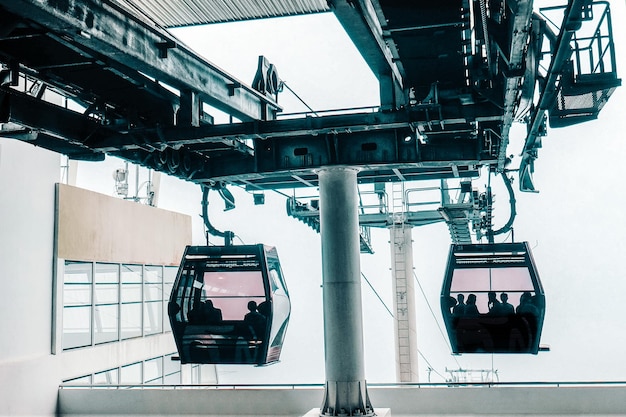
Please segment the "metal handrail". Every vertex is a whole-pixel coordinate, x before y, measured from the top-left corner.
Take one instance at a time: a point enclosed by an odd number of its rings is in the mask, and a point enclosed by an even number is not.
[[[461,387],[489,387],[493,388],[502,387],[554,387],[558,388],[567,387],[596,386],[626,386],[626,381],[511,381],[509,382],[452,382],[430,383],[410,382],[368,383],[368,388],[438,388]],[[282,384],[152,384],[148,385],[116,384],[107,385],[101,384],[60,384],[58,389],[213,389],[232,390],[263,389],[324,389],[324,383],[298,383],[292,384],[284,383]]]

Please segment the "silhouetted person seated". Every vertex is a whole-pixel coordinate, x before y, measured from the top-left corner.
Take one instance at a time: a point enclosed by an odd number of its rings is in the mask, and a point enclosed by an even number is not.
[[[244,317],[244,322],[250,326],[254,333],[252,335],[252,339],[258,340],[263,338],[265,331],[266,317],[257,311],[257,303],[254,301],[249,301],[247,306],[249,311]]]
[[[509,303],[508,302],[508,294],[503,292],[500,297],[501,299],[500,310],[500,314],[505,315],[511,315],[515,313],[515,311],[514,306]]]
[[[476,302],[476,295],[474,294],[469,294],[467,300],[464,310],[464,315],[470,317],[479,315],[479,310],[477,309]]]
[[[203,311],[202,313],[203,307],[203,303],[199,302],[189,311],[187,316],[189,323],[196,324],[201,323],[202,321]]]
[[[222,320],[222,314],[221,310],[214,307],[212,300],[207,300],[203,303],[200,303],[189,312],[188,317],[190,323],[195,324],[211,324],[220,323]]]
[[[452,314],[454,306],[455,307],[457,303],[457,302],[455,298],[451,296],[448,296],[446,305],[448,313]]]
[[[489,291],[488,294],[488,314],[491,315],[501,315],[502,313],[502,308],[501,303],[497,299],[496,293],[493,291]]]
[[[222,315],[222,311],[214,306],[212,300],[206,300],[202,306],[203,322],[211,324],[219,323],[223,321]]]
[[[535,316],[539,316],[539,311],[533,302],[532,296],[530,292],[523,292],[520,298],[520,303],[516,309],[516,313],[521,314],[519,315],[531,314]]]
[[[271,314],[271,305],[270,301],[265,301],[257,305],[257,311],[263,315],[267,320]]]
[[[465,306],[464,298],[465,298],[463,294],[458,294],[457,297],[457,301],[454,303],[456,304],[452,309],[452,314],[456,316],[461,316],[465,314],[465,310],[466,304]]]

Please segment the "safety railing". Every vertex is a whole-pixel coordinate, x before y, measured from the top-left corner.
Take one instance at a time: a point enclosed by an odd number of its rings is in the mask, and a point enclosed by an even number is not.
[[[438,388],[471,387],[558,387],[591,387],[626,386],[626,381],[516,381],[500,382],[469,382],[413,383],[409,382],[403,383],[368,383],[368,388],[386,388],[390,389],[399,388]],[[298,383],[296,384],[159,384],[143,385],[121,384],[116,385],[94,384],[90,385],[70,384],[61,384],[58,389],[169,389],[173,390],[194,389],[239,390],[262,389],[275,390],[324,389],[324,384],[318,383]]]

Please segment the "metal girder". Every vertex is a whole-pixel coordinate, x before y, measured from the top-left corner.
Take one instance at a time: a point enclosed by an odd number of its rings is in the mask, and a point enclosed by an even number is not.
[[[383,37],[383,30],[378,16],[379,8],[377,0],[329,0],[328,2],[335,15],[381,84],[381,106],[386,109],[400,108],[408,104],[407,100],[408,96],[404,89],[401,71],[394,59],[391,49]]]
[[[595,4],[593,0],[570,0],[564,12],[558,35],[553,41],[551,47],[551,61],[539,93],[539,97],[529,117],[528,126],[528,132],[522,152],[522,158],[519,169],[519,187],[521,191],[530,192],[536,192],[532,179],[532,174],[534,170],[534,161],[538,155],[538,150],[541,146],[541,137],[546,135],[546,124],[547,114],[556,110],[555,105],[559,94],[567,83],[565,79],[568,66],[571,62],[573,50],[572,43],[577,44],[575,34],[581,27],[586,20],[593,21],[593,13],[590,8]],[[604,92],[602,104],[596,109],[598,113],[614,88],[620,85],[621,81],[617,79],[614,62],[608,74],[600,74],[600,76],[609,75],[609,92]],[[614,55],[610,18],[606,43],[609,49],[601,52],[601,55],[606,55],[614,59]],[[604,83],[606,79],[602,78],[586,86],[592,90],[601,90],[607,87]],[[599,25],[595,30],[595,35],[600,36],[600,30]],[[583,120],[591,120],[596,117],[597,113]],[[608,2],[599,2],[597,4],[606,4],[608,13]],[[588,51],[587,54],[592,55],[592,51]],[[586,75],[593,77],[594,73]]]
[[[12,123],[20,126],[4,125],[0,131],[0,136],[11,137],[29,142],[34,145],[65,154],[76,159],[87,159],[91,160],[104,159],[104,153],[92,150],[82,143],[90,136],[100,136],[107,129],[94,121],[77,113],[10,89],[0,89],[0,123]]]
[[[252,189],[317,186],[316,172],[320,167],[338,165],[360,167],[359,181],[363,183],[476,176],[479,165],[490,162],[489,155],[483,152],[480,141],[472,137],[436,137],[429,143],[420,142],[411,127],[422,116],[405,112],[357,114],[293,120],[249,122],[229,125],[144,129],[132,129],[127,133],[116,131],[114,126],[103,126],[99,121],[10,88],[0,89],[0,122],[13,124],[0,131],[0,135],[20,139],[41,147],[66,154],[72,158],[93,160],[102,159],[106,153],[197,183],[224,181],[240,184]],[[253,143],[241,139],[251,139]]]
[[[136,137],[144,137],[143,143],[149,143],[156,147],[163,146],[177,147],[186,146],[201,148],[204,144],[226,140],[236,140],[282,138],[288,139],[303,136],[316,136],[336,133],[373,131],[405,128],[410,135],[410,120],[407,113],[401,112],[393,113],[372,113],[328,116],[316,118],[310,117],[299,119],[291,119],[268,121],[257,121],[241,123],[194,127],[166,127],[155,129],[135,129],[126,134],[121,133],[107,138],[89,140],[89,146],[100,151],[128,150],[137,148]]]
[[[38,0],[0,0],[1,8],[23,19],[36,22],[45,32],[50,32],[81,49],[91,51],[125,67],[142,73],[182,91],[196,91],[202,101],[242,120],[257,120],[263,118],[268,106],[273,114],[281,108],[272,98],[261,94],[194,53],[165,30],[126,11],[109,1],[81,0],[48,1]]]
[[[512,35],[511,55],[506,57],[513,70],[508,74],[509,104],[506,110],[485,99],[468,98],[470,92],[455,87],[444,90],[441,84],[428,82],[433,92],[419,102],[405,103],[398,50],[392,51],[393,37],[424,30],[421,26],[408,28],[400,17],[411,20],[421,12],[407,17],[402,8],[390,10],[390,4],[375,0],[335,1],[335,12],[347,19],[354,31],[348,33],[370,56],[385,90],[390,79],[397,94],[391,106],[384,96],[382,110],[378,112],[280,120],[261,120],[279,109],[271,99],[245,86],[189,51],[166,32],[128,14],[108,0],[67,0],[61,1],[25,0],[0,0],[0,6],[19,17],[31,28],[44,28],[37,36],[69,52],[61,57],[52,51],[49,64],[56,68],[69,64],[100,65],[104,72],[113,74],[141,91],[146,80],[156,80],[145,100],[157,106],[177,105],[183,114],[177,124],[161,123],[107,125],[86,114],[67,114],[67,110],[53,107],[16,92],[6,92],[8,119],[27,128],[5,133],[73,156],[111,154],[195,182],[225,181],[259,189],[317,185],[316,171],[325,166],[358,166],[360,182],[393,181],[475,176],[481,165],[496,165],[506,146],[506,125],[503,136],[502,124],[509,125],[519,76],[516,70],[523,55],[518,46],[525,34]],[[245,122],[220,125],[201,125],[201,100],[241,118]],[[0,39],[2,57],[19,56],[19,45],[6,39]],[[47,66],[30,53],[27,61],[38,64],[20,69],[35,78],[45,76],[36,69]],[[455,31],[467,31],[467,23],[447,27],[453,37],[453,49],[463,45],[463,38]],[[396,25],[383,32],[384,11],[394,13]],[[84,75],[76,78],[78,87],[88,91],[93,86]],[[132,106],[122,100],[124,94],[110,97],[112,102],[121,101],[121,109]],[[168,95],[163,85],[175,86],[179,94]],[[456,59],[461,75],[465,77],[465,61]],[[42,110],[30,113],[26,109],[29,101]],[[456,1],[452,11],[446,9],[445,22],[457,11]],[[524,17],[520,17],[520,26],[514,25],[522,33]],[[62,87],[62,77],[54,85]],[[530,0],[520,0],[526,6]],[[66,122],[54,123],[55,118]]]
[[[486,124],[501,121],[501,115],[489,111],[492,107],[483,112],[479,105],[472,107],[455,107],[455,112],[450,111],[446,112],[455,118],[439,119],[439,106],[424,105],[412,107],[409,111],[377,112],[265,121],[256,121],[232,124],[210,125],[196,127],[190,126],[169,126],[142,129],[138,128],[104,138],[95,138],[87,143],[89,147],[103,152],[134,149],[138,147],[136,138],[142,138],[142,143],[148,143],[156,147],[168,146],[173,147],[188,146],[194,149],[201,149],[203,144],[226,140],[289,139],[305,136],[316,136],[330,134],[368,132],[391,130],[403,131],[407,136],[412,136],[417,131],[436,138],[450,138],[459,137],[459,132],[467,132],[475,128],[471,127],[471,123]]]
[[[505,78],[504,99],[504,111],[501,135],[502,141],[498,158],[498,163],[497,167],[498,171],[503,170],[505,165],[507,153],[507,148],[509,140],[509,132],[513,122],[516,107],[519,103],[519,93],[521,81],[524,75],[526,55],[526,46],[528,42],[533,10],[533,0],[521,0],[516,2],[516,10],[511,10],[514,14],[513,21],[513,29],[511,33],[511,39],[507,67],[503,74]]]

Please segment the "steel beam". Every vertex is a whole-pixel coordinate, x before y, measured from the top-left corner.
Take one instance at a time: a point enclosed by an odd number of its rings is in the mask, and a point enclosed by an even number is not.
[[[80,154],[79,160],[86,156],[90,159],[104,159],[104,153],[90,149],[82,144],[90,135],[95,137],[99,136],[107,129],[94,121],[77,113],[10,89],[4,90],[0,88],[0,123],[16,123],[24,128],[17,127],[10,129],[3,128],[0,132],[0,136],[11,137],[23,140],[37,146],[65,154],[71,157]]]
[[[509,133],[513,122],[515,109],[519,102],[519,86],[524,73],[524,67],[526,59],[526,46],[528,42],[533,7],[533,2],[529,0],[516,1],[516,8],[513,20],[513,29],[511,34],[510,53],[508,57],[508,69],[504,72],[505,82],[504,110],[501,137],[500,151],[498,157],[498,171],[502,171],[505,165],[508,145],[509,141]]]
[[[371,132],[389,130],[406,130],[407,134],[411,134],[421,126],[445,126],[445,129],[427,132],[431,135],[446,136],[449,132],[451,136],[458,137],[456,130],[470,130],[472,122],[488,122],[501,120],[501,115],[485,112],[483,108],[466,109],[462,108],[450,118],[442,120],[433,117],[436,109],[431,104],[421,106],[414,106],[408,111],[364,113],[265,121],[256,121],[234,124],[210,125],[195,127],[176,126],[157,128],[136,129],[109,137],[102,141],[91,141],[88,146],[101,151],[128,150],[135,148],[135,137],[142,137],[154,145],[165,145],[174,147],[199,145],[215,141],[227,140],[288,139],[297,137],[344,133]]]
[[[281,109],[273,99],[261,94],[193,52],[164,29],[157,26],[153,23],[132,14],[109,1],[81,0],[48,1],[40,0],[0,0],[0,8],[23,18],[34,22],[79,48],[88,50],[105,57],[126,67],[141,72],[181,91],[195,91],[202,101],[242,120],[257,120],[263,118],[263,106],[269,106],[275,112]]]
[[[536,191],[532,182],[532,172],[534,168],[534,161],[537,157],[537,150],[540,146],[541,130],[548,110],[553,107],[559,88],[557,84],[563,72],[564,68],[572,53],[570,42],[575,32],[579,27],[583,7],[592,3],[592,0],[571,0],[565,11],[560,33],[553,46],[552,57],[545,81],[542,85],[539,98],[531,115],[528,125],[528,132],[522,152],[522,159],[520,163],[519,172],[520,179],[519,184],[520,191],[532,192]]]
[[[381,105],[386,109],[400,108],[407,105],[407,95],[404,90],[402,75],[383,36],[383,31],[377,15],[376,4],[371,0],[332,0],[328,2],[335,15],[381,84]]]

